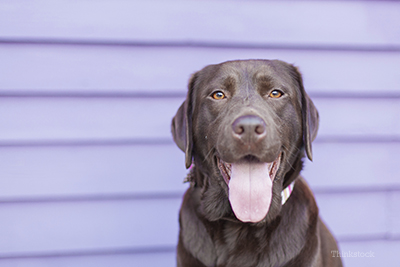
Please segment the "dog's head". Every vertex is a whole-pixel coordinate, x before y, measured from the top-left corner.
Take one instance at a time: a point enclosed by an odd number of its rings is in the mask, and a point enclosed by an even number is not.
[[[305,152],[310,160],[312,160],[311,142],[315,139],[318,128],[318,112],[304,89],[301,75],[294,66],[278,60],[250,60],[246,61],[231,61],[215,65],[210,65],[192,75],[186,100],[182,104],[172,122],[172,133],[177,146],[185,152],[186,169],[190,167],[194,160],[195,166],[193,177],[195,186],[202,188],[202,209],[205,217],[210,220],[236,218],[244,222],[253,222],[270,221],[278,215],[281,208],[281,191],[297,177],[302,167],[302,160]]]

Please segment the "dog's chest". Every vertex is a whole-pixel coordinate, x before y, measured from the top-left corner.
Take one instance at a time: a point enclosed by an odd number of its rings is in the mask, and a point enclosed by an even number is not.
[[[281,255],[278,250],[271,241],[271,237],[267,229],[263,229],[262,227],[254,227],[246,225],[241,225],[237,223],[233,223],[227,222],[226,225],[222,226],[214,236],[214,245],[216,252],[217,262],[217,266],[231,266],[229,267],[242,266],[256,267],[283,266],[288,260],[280,257],[279,259],[277,255]]]

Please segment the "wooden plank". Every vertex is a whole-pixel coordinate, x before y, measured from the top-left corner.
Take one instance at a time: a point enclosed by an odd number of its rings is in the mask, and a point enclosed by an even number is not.
[[[56,143],[85,141],[92,142],[103,142],[121,140],[172,140],[170,130],[171,120],[185,97],[157,98],[145,98],[123,97],[107,98],[99,97],[77,98],[59,97],[53,98],[39,97],[35,98],[13,97],[0,97],[0,143],[5,144],[52,142]],[[352,138],[356,140],[381,139],[386,140],[400,137],[400,98],[392,99],[376,99],[372,98],[360,99],[345,99],[313,98],[321,117],[320,127],[317,140],[326,140],[337,138]]]
[[[0,184],[0,201],[47,199],[51,200],[64,199],[98,198],[133,197],[150,196],[179,195],[187,188],[187,184],[182,184],[187,172],[184,166],[184,154],[174,144],[139,145],[73,146],[1,147],[0,152]],[[313,148],[314,152],[314,163],[307,161],[303,175],[310,184],[312,188],[318,192],[334,191],[339,192],[344,189],[356,191],[371,190],[386,190],[400,186],[398,167],[400,163],[397,155],[400,148],[398,143],[316,143]]]
[[[73,202],[2,204],[0,208],[0,233],[2,237],[0,241],[0,257],[11,257],[15,255],[32,254],[43,254],[72,253],[82,251],[122,250],[132,248],[161,247],[173,247],[177,244],[178,232],[178,210],[182,199],[177,199],[149,200],[129,200]]]
[[[40,0],[28,3],[3,0],[0,10],[0,25],[8,25],[0,29],[1,38],[43,39],[106,40],[150,42],[192,42],[289,45],[293,44],[300,45],[357,46],[400,46],[399,30],[400,26],[400,5],[396,2],[352,1],[348,2],[336,1],[236,1],[232,2],[216,1],[99,1],[94,4],[89,0],[75,2]]]
[[[365,99],[347,98],[349,99],[342,98],[336,99],[314,97],[313,101],[319,111],[320,119],[320,125],[318,137],[325,138],[338,136],[357,137],[397,137],[400,133],[400,103],[400,98],[371,98]]]
[[[388,230],[388,214],[385,206],[389,196],[384,192],[368,192],[366,193],[348,193],[326,194],[315,194],[321,217],[338,240],[353,238],[377,238],[375,237],[383,238]]]
[[[372,241],[344,242],[340,242],[340,251],[343,257],[342,258],[344,266],[363,267],[390,266],[400,266],[400,260],[397,255],[400,250],[400,240],[374,240]],[[373,255],[373,257],[366,257],[369,255]]]
[[[42,93],[53,94],[62,93],[66,94],[133,93],[149,94],[160,93],[176,93],[184,95],[190,74],[209,64],[213,64],[236,59],[262,58],[269,59],[281,59],[299,66],[304,75],[305,85],[309,93],[327,93],[339,95],[357,94],[388,95],[399,94],[400,88],[400,77],[398,73],[400,66],[400,52],[342,51],[330,51],[270,49],[221,48],[175,47],[154,47],[142,46],[138,47],[122,46],[37,45],[0,44],[0,60],[9,64],[0,64],[0,71],[2,75],[0,82],[0,94],[7,94]]]
[[[389,235],[393,238],[395,238],[400,239],[400,209],[399,205],[400,197],[400,192],[396,191],[394,191],[390,193],[390,195],[389,200],[387,204],[388,205],[389,213]],[[399,175],[395,173],[392,175],[397,177],[398,180]]]
[[[116,266],[121,267],[144,266],[148,267],[171,266],[176,266],[176,257],[175,252],[167,252],[165,253],[154,253],[132,254],[101,255],[89,256],[84,255],[73,257],[64,257],[60,256],[54,257],[42,257],[26,258],[4,259],[0,259],[0,267],[18,267],[22,266],[27,267],[32,267],[55,266],[59,267],[82,266],[91,267],[89,266],[103,267]]]
[[[171,142],[170,144],[126,145],[61,146],[5,147],[0,148],[0,182],[0,201],[4,201],[24,199],[91,198],[106,198],[122,196],[133,196],[181,194],[186,188],[187,184],[182,184],[187,172],[184,166],[184,154]],[[394,187],[399,188],[398,169],[400,163],[398,155],[400,143],[315,143],[313,147],[314,155],[314,162],[307,161],[302,173],[315,191],[366,190],[386,190]]]
[[[85,254],[85,251],[124,250],[131,248],[172,247],[176,245],[178,229],[178,214],[181,198],[173,199],[119,200],[111,201],[91,201],[40,203],[3,203],[0,208],[1,219],[0,224],[0,233],[2,237],[0,241],[0,258],[18,258],[24,255]],[[381,193],[361,193],[357,194],[317,194],[316,196],[322,217],[332,231],[339,240],[348,240],[352,238],[368,238],[383,237],[387,231],[388,215],[384,207],[387,202],[387,194]]]
[[[374,188],[379,190],[384,189],[388,189],[392,186],[398,187],[400,184],[398,177],[400,175],[398,168],[400,161],[398,154],[400,147],[400,143],[315,143],[313,146],[313,162],[305,160],[305,167],[302,173],[309,183],[316,189],[326,190],[338,188],[346,188],[356,190],[361,190]]]
[[[172,119],[184,98],[126,98],[121,97],[117,98],[0,98],[0,126],[3,130],[0,139],[4,142],[16,142],[25,140],[50,142],[60,140],[93,140],[91,141],[146,139],[150,140],[163,139],[171,140],[170,126]]]
[[[33,199],[85,198],[108,198],[153,195],[182,194],[187,187],[183,182],[187,172],[184,166],[184,154],[174,145],[170,144],[164,145],[155,145],[128,145],[106,146],[17,147],[2,147],[0,155],[0,178],[0,201],[7,201]]]

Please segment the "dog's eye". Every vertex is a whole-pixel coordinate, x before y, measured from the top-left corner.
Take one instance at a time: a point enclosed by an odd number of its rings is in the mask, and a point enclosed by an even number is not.
[[[269,95],[269,97],[274,98],[278,98],[282,97],[284,93],[282,91],[278,90],[274,89],[276,90],[271,91]]]
[[[213,93],[211,94],[213,95],[211,95],[213,99],[218,100],[220,100],[226,98],[225,94],[221,91],[217,91]]]

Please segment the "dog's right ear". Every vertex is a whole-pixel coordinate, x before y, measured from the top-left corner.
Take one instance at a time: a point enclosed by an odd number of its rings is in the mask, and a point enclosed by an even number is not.
[[[193,89],[195,85],[198,74],[197,72],[191,76],[188,87],[188,91],[186,99],[182,104],[178,110],[176,114],[172,120],[171,129],[174,141],[177,145],[185,154],[185,164],[186,168],[190,167],[192,163],[193,138],[192,135],[192,120],[193,98]]]

